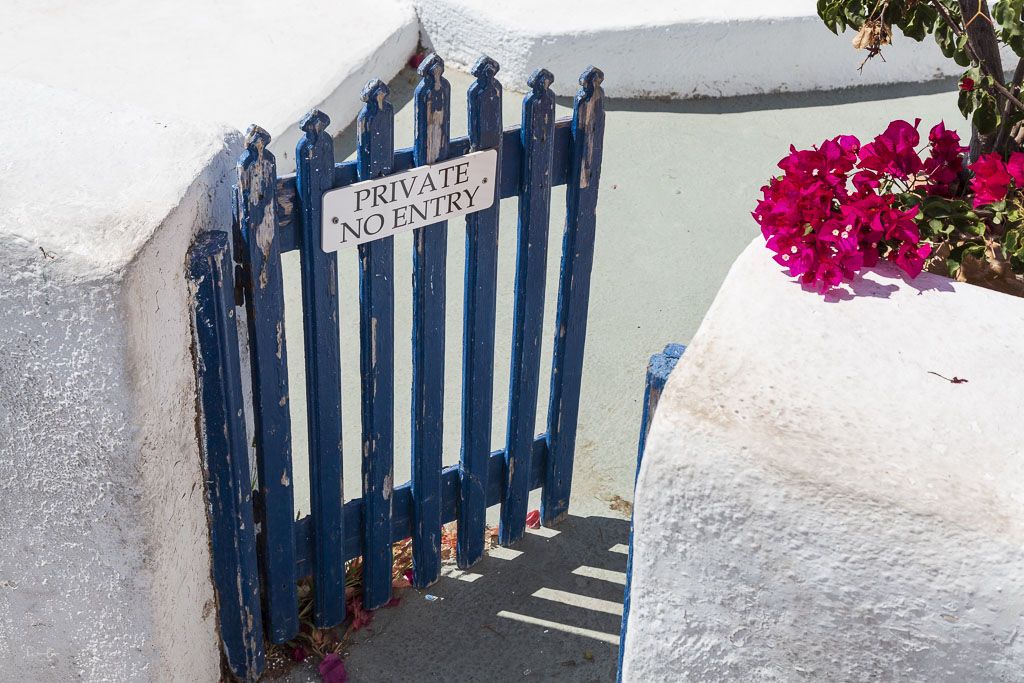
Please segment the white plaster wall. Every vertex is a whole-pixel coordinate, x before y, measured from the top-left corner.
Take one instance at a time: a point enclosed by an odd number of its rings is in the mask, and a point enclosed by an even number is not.
[[[125,102],[148,109],[160,120],[219,121],[244,131],[250,123],[258,123],[275,137],[344,85],[356,103],[364,82],[375,75],[387,80],[402,67],[416,46],[418,22],[407,0],[377,0],[371,4],[317,0],[296,4],[275,0],[169,1],[102,0],[94,2],[67,0],[5,0],[0,25],[0,74],[34,81],[117,102]]]
[[[503,85],[524,91],[527,76],[543,65],[558,77],[552,87],[560,95],[574,95],[578,85],[574,77],[592,62],[606,71],[605,89],[610,97],[716,97],[786,91],[819,90],[870,84],[920,81],[963,72],[943,56],[931,37],[919,44],[900,35],[884,53],[886,61],[875,59],[858,71],[865,54],[854,50],[850,43],[852,33],[837,38],[817,17],[811,0],[740,0],[712,3],[643,0],[623,6],[618,0],[520,0],[514,3],[496,3],[489,0],[413,0],[422,24],[423,41],[455,65],[470,66],[480,54],[487,53],[501,64]]]
[[[18,81],[0,81],[0,142],[4,181],[0,186],[0,240],[6,252],[0,272],[0,454],[4,472],[0,488],[0,670],[29,681],[218,680],[219,665],[214,598],[211,586],[202,474],[195,429],[195,399],[184,270],[186,248],[199,228],[227,228],[232,166],[240,148],[237,135],[223,128],[179,123],[72,93]]]
[[[1024,621],[1024,441],[1018,416],[1024,398],[1018,360],[1024,329],[1024,301],[927,274],[909,283],[885,267],[855,285],[856,295],[825,301],[782,276],[758,237],[739,258],[664,392],[651,430],[636,493],[632,603],[624,661],[624,681],[733,680],[1021,681],[1024,643],[1018,636]],[[928,372],[968,379],[954,385]]]

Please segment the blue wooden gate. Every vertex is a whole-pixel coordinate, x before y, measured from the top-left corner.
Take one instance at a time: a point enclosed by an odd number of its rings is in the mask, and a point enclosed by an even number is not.
[[[299,632],[297,579],[313,576],[315,624],[328,628],[345,620],[345,561],[364,558],[364,605],[372,610],[391,599],[392,542],[412,537],[414,585],[424,588],[441,576],[441,525],[457,519],[457,563],[467,568],[483,556],[486,508],[500,503],[499,543],[512,544],[524,534],[529,491],[542,488],[541,522],[551,526],[567,513],[578,415],[604,123],[602,72],[592,66],[582,74],[571,120],[556,121],[552,74],[540,68],[528,81],[521,125],[503,131],[498,63],[484,56],[475,64],[468,94],[469,135],[450,140],[451,93],[441,58],[433,54],[421,63],[415,96],[415,145],[395,151],[388,87],[378,79],[366,85],[357,125],[357,160],[336,164],[326,114],[314,110],[303,121],[295,176],[278,176],[266,131],[251,126],[239,164],[233,246],[222,232],[200,234],[190,253],[202,442],[207,465],[214,570],[223,647],[230,670],[241,679],[256,679],[264,669],[264,633],[271,642],[284,643]],[[496,198],[519,197],[519,211],[507,441],[505,450],[490,451],[495,327],[499,203],[466,217],[466,243],[461,460],[457,466],[442,467],[446,222],[416,229],[413,236],[412,480],[393,487],[394,306],[392,237],[359,245],[362,498],[343,501],[341,433],[342,418],[337,254],[321,250],[321,198],[330,190],[488,148],[498,151]],[[300,253],[304,322],[311,515],[294,520],[288,383],[281,254],[295,249]],[[565,222],[546,433],[535,435],[551,187],[567,184]],[[235,306],[245,306],[251,367],[257,488],[251,486]]]

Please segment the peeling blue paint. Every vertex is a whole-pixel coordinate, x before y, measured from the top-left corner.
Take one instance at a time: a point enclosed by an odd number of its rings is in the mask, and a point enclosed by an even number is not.
[[[263,636],[282,643],[298,631],[296,578],[314,577],[314,622],[322,627],[345,620],[345,561],[364,557],[364,605],[373,609],[391,598],[392,542],[413,538],[414,584],[426,587],[441,575],[441,525],[458,519],[457,560],[461,568],[474,564],[483,555],[486,508],[501,503],[501,542],[512,543],[524,533],[529,491],[543,487],[543,523],[554,524],[567,510],[578,409],[604,120],[600,70],[590,68],[583,74],[572,121],[556,121],[551,74],[541,68],[530,77],[521,126],[502,131],[500,66],[485,56],[472,69],[476,79],[468,91],[469,136],[450,140],[451,93],[440,57],[432,55],[422,62],[415,96],[415,146],[394,150],[394,113],[384,82],[367,83],[357,126],[358,153],[355,161],[335,163],[327,115],[314,110],[301,123],[304,136],[296,147],[297,175],[278,177],[267,133],[254,125],[239,163],[235,215],[235,270],[225,234],[203,233],[190,253],[204,450],[210,472],[211,529],[224,652],[235,676],[253,681],[264,669]],[[414,232],[413,291],[412,481],[394,486],[394,251],[391,237],[359,246],[362,498],[343,500],[341,435],[342,415],[337,254],[321,250],[321,196],[329,190],[484,149],[499,151],[493,186],[498,198],[520,197],[507,448],[491,452],[499,202],[467,217],[462,388],[462,447],[459,465],[442,468],[444,368],[446,221]],[[298,249],[301,261],[312,514],[292,520],[293,482],[281,253]],[[551,187],[567,183],[567,215],[559,290],[547,433],[535,435]],[[258,490],[250,491],[238,347],[233,306],[246,305],[252,371]]]

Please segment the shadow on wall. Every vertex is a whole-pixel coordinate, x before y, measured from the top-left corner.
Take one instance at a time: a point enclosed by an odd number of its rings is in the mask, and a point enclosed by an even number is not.
[[[630,523],[623,519],[569,516],[557,529],[531,531],[513,548],[495,548],[467,573],[448,567],[440,581],[424,591],[405,589],[399,607],[377,611],[372,626],[358,633],[345,663],[352,680],[483,681],[489,683],[501,680],[611,681],[615,678]]]
[[[887,85],[870,85],[840,88],[828,91],[783,92],[716,98],[699,98],[672,100],[667,98],[637,99],[606,98],[606,111],[653,112],[696,114],[725,114],[841,105],[945,93],[956,94],[958,82],[957,78],[941,78],[935,80],[917,83],[903,83]],[[560,97],[555,99],[560,105],[572,107],[572,97]]]
[[[409,105],[413,98],[418,79],[416,72],[409,69],[404,69],[388,83],[389,92],[388,99],[397,112]],[[354,121],[333,136],[333,143],[336,161],[348,160],[354,157],[357,150],[356,131],[356,122]],[[465,133],[452,132],[452,138],[459,137]],[[403,145],[399,145],[396,139],[396,149]]]

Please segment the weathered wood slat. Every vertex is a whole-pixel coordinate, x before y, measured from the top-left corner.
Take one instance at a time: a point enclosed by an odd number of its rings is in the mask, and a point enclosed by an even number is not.
[[[394,151],[393,110],[381,81],[368,83],[357,127],[358,159],[335,164],[327,116],[315,110],[303,120],[294,176],[276,178],[275,159],[265,148],[270,136],[256,128],[249,131],[239,169],[236,248],[249,319],[259,492],[249,490],[244,420],[232,406],[242,400],[231,285],[234,273],[224,263],[227,245],[201,238],[189,260],[197,294],[196,332],[205,415],[204,449],[231,480],[211,481],[211,499],[234,516],[215,530],[215,567],[229,665],[242,676],[254,678],[264,667],[257,562],[266,582],[264,619],[270,639],[279,643],[297,632],[295,577],[314,577],[314,623],[332,627],[345,619],[345,561],[364,557],[364,606],[375,609],[391,598],[391,542],[412,537],[415,586],[425,587],[440,577],[442,524],[458,519],[457,561],[466,568],[483,555],[486,508],[501,503],[500,542],[508,545],[523,536],[529,492],[541,487],[543,523],[554,524],[567,510],[579,405],[604,119],[602,73],[592,67],[583,74],[572,121],[555,122],[551,74],[541,69],[528,80],[532,90],[524,101],[522,126],[503,131],[497,62],[479,59],[469,93],[469,137],[450,140],[450,91],[442,60],[433,54],[422,63],[415,96],[415,147]],[[498,159],[493,185],[498,199],[520,196],[507,446],[490,452],[499,203],[467,217],[463,355],[462,449],[459,466],[442,467],[444,402],[446,221],[415,230],[413,237],[412,479],[394,488],[394,305],[393,240],[388,238],[360,245],[360,343],[363,497],[344,503],[342,479],[339,306],[336,254],[322,251],[322,195],[327,191],[485,149],[497,149]],[[312,514],[292,521],[291,454],[280,254],[297,248],[301,255]],[[547,433],[536,436],[551,186],[568,185]]]
[[[276,196],[278,229],[281,234],[281,250],[285,252],[298,248],[298,226],[300,222],[296,217],[296,187],[294,174],[279,178]],[[502,132],[500,198],[518,197],[521,183],[522,147],[519,129],[517,127]],[[571,119],[556,121],[552,173],[552,185],[565,185],[568,171],[571,136]],[[357,160],[336,164],[333,188],[343,187],[358,182]],[[404,148],[395,152],[394,174],[416,167],[412,148]],[[467,136],[450,141],[449,156],[457,156],[469,153],[472,142]]]
[[[550,219],[551,169],[554,135],[555,103],[550,87],[554,77],[546,69],[538,69],[527,81],[532,91],[524,98],[521,131],[524,151],[518,231],[506,455],[506,488],[500,515],[499,542],[504,545],[516,542],[524,534],[528,508],[530,452],[535,433],[546,276],[548,224]]]
[[[413,585],[425,588],[439,578],[441,566],[441,465],[442,461],[445,347],[445,285],[447,221],[414,230],[413,279],[412,434],[413,550]],[[415,166],[430,164],[448,158],[450,131],[450,84],[443,78],[444,62],[433,53],[421,63],[419,70],[421,78],[414,95],[415,143],[413,155]]]
[[[413,528],[411,483],[407,482],[395,488],[393,498],[392,543],[411,537]],[[458,465],[443,468],[441,476],[442,524],[457,520],[460,482]],[[296,521],[295,528],[298,566],[297,573],[299,577],[311,575],[313,548],[312,516],[306,516]],[[486,492],[486,505],[490,507],[499,503],[503,492],[504,449],[490,453],[487,461],[488,481]],[[530,490],[541,488],[543,481],[545,460],[547,456],[547,444],[546,435],[540,435],[533,443]],[[347,529],[344,544],[346,561],[363,555],[363,540],[361,532],[350,525]],[[362,514],[363,504],[359,498],[345,504],[345,516],[349,519],[357,518]]]
[[[394,427],[394,327],[393,237],[359,245],[360,348],[362,419],[363,569],[363,606],[368,609],[380,607],[391,599],[392,572],[391,524],[392,510]],[[367,84],[362,93],[364,104],[357,121],[358,165],[359,180],[368,180],[391,174],[394,162],[393,107],[387,100],[388,87],[378,79]]]
[[[282,643],[296,635],[299,627],[295,567],[293,485],[286,344],[284,326],[284,300],[279,242],[275,222],[276,161],[266,147],[270,140],[269,133],[253,125],[246,134],[244,151],[237,166],[236,221],[238,253],[242,262],[249,339],[259,497],[256,513],[261,528],[259,555],[262,572],[267,634],[271,642]]]
[[[334,164],[333,143],[326,129],[330,119],[320,111],[313,111],[300,124],[305,134],[296,147],[298,211],[301,211],[302,231],[300,240],[302,293],[305,324],[305,350],[311,505],[315,531],[314,575],[315,579],[314,620],[319,627],[334,626],[345,619],[344,579],[345,575],[343,540],[344,534],[341,429],[340,361],[338,286],[336,253],[324,253],[321,247],[321,195],[332,186]]]
[[[466,217],[466,270],[464,299],[462,429],[462,446],[460,458],[460,495],[456,552],[458,567],[468,568],[483,555],[486,514],[486,494],[488,482],[488,463],[491,447],[497,263],[500,200],[495,202],[491,207]],[[481,57],[471,70],[477,80],[468,89],[469,135],[472,151],[498,149],[497,176],[491,180],[495,187],[500,186],[502,134],[502,86],[495,76],[499,69],[498,63],[487,57]]]
[[[238,340],[234,316],[234,289],[233,266],[226,233],[205,231],[199,235],[189,254],[189,278],[194,298],[193,319],[196,370],[201,416],[201,440],[207,479],[207,494],[211,523],[213,577],[217,589],[219,622],[224,653],[232,673],[241,680],[254,681],[262,674],[265,664],[252,494],[249,477],[248,449],[244,416]]]
[[[545,525],[554,524],[567,513],[571,483],[578,416],[596,223],[596,208],[603,146],[604,120],[603,72],[590,66],[580,77],[580,88],[575,98],[572,128],[572,143],[566,196],[567,209],[558,299],[548,419],[549,456],[542,495],[541,518]]]

